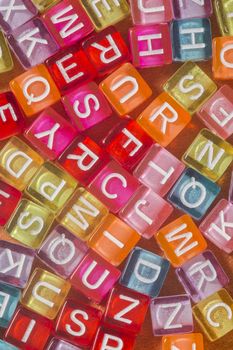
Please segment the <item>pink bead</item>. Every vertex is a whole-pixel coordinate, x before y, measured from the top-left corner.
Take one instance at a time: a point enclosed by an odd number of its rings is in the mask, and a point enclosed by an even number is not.
[[[229,201],[232,203],[233,203],[233,170],[231,176],[229,191],[228,196]]]
[[[169,0],[130,0],[132,20],[135,25],[143,25],[167,22],[171,21],[173,17],[173,13],[171,1]]]
[[[152,189],[153,191],[161,196],[165,195],[176,181],[183,171],[185,167],[183,163],[180,161],[164,148],[158,144],[154,144],[148,151],[145,156],[134,171],[134,176],[142,183],[146,186]]]
[[[114,213],[117,213],[128,201],[132,196],[138,187],[138,181],[115,161],[111,161],[104,167],[89,185],[90,191],[104,204]]]
[[[173,211],[173,207],[162,198],[155,193],[150,189],[142,185],[138,189],[123,209],[120,211],[119,216],[129,225],[142,235],[143,237],[148,239],[152,237],[156,232],[163,224]]]
[[[161,66],[172,63],[172,48],[169,27],[167,23],[163,23],[159,24],[143,26],[138,26],[134,27],[129,30],[131,51],[133,56],[133,62],[134,66],[142,68]]]

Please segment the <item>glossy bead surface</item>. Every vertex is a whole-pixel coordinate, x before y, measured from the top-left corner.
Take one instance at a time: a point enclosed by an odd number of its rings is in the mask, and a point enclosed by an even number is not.
[[[33,0],[33,2],[36,7],[39,11],[41,13],[45,12],[47,10],[51,7],[55,5],[58,1],[59,0]]]
[[[232,54],[233,36],[228,36],[224,37],[215,37],[213,40],[213,54],[212,69],[213,77],[217,80],[231,80],[233,79],[232,58]]]
[[[93,350],[111,349],[112,348],[124,350],[134,350],[135,338],[126,334],[112,330],[112,328],[99,328],[98,332],[97,332],[95,340],[92,349]]]
[[[228,195],[228,199],[232,204],[233,202],[233,173],[232,171],[231,176],[229,190]]]
[[[174,0],[173,4],[173,8],[175,19],[200,18],[210,17],[213,11],[212,7],[212,3],[211,0],[198,1],[196,2],[194,1],[184,0],[181,2],[178,0]]]
[[[4,73],[12,70],[14,65],[13,62],[13,60],[9,49],[8,44],[4,35],[2,31],[0,29],[0,48],[1,52],[0,61],[0,73]]]
[[[176,349],[183,350],[189,350],[193,348],[193,349],[200,350],[204,350],[204,346],[203,335],[200,333],[193,333],[189,334],[165,336],[162,339],[162,350],[172,350],[178,348]]]
[[[56,338],[52,338],[48,345],[47,350],[81,350],[80,348],[75,346],[70,343],[60,339]]]
[[[0,314],[0,327],[5,328],[7,328],[13,315],[18,304],[20,298],[20,294],[21,294],[19,289],[9,285],[0,282],[0,304],[1,308],[0,309],[1,313]],[[0,348],[1,350],[1,345]]]
[[[223,0],[214,0],[214,2],[215,12],[218,24],[221,34],[221,36],[229,36],[233,35],[233,27],[231,14],[233,9],[233,5],[231,1]]]
[[[136,25],[143,25],[159,23],[165,22],[169,22],[171,21],[173,17],[173,13],[172,4],[170,0],[143,0],[145,1],[139,0],[130,0],[130,3],[133,23]]]
[[[9,343],[6,342],[2,340],[0,340],[0,350],[17,350],[19,349]]]
[[[0,181],[0,225],[3,226],[7,223],[18,204],[21,198],[22,194],[22,193],[15,188],[1,180]]]

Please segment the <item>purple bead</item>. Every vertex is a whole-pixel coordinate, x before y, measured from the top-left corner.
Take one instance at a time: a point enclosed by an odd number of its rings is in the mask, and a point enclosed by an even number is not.
[[[211,0],[196,1],[186,0],[174,0],[173,3],[173,9],[175,18],[178,19],[198,18],[209,17],[211,16],[213,11],[212,8],[212,4]]]
[[[196,303],[216,292],[222,288],[229,283],[229,279],[226,274],[223,270],[216,258],[211,251],[206,251],[201,254],[188,261],[175,271],[186,292],[191,296],[192,300]]]
[[[230,184],[228,198],[231,203],[233,203],[233,171],[232,171]]]
[[[52,338],[52,339],[49,344],[47,348],[45,349],[50,350],[81,350],[80,348],[73,345],[63,340],[56,338]]]
[[[29,68],[44,62],[48,58],[53,55],[58,51],[58,46],[53,38],[48,31],[43,23],[39,18],[35,18],[18,28],[13,31],[8,36],[8,40],[12,49],[20,62],[24,68]]]
[[[186,295],[174,295],[176,296],[162,297],[156,298],[152,300],[150,308],[151,314],[153,332],[155,336],[161,336],[171,334],[189,333],[193,331],[193,325],[192,308],[190,298]]]

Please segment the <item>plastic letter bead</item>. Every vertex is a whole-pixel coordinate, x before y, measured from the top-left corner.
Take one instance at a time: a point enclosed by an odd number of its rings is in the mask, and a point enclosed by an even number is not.
[[[169,94],[190,113],[193,114],[199,109],[204,102],[210,98],[217,88],[215,84],[208,76],[204,71],[199,68],[199,66],[192,62],[187,62],[178,69],[175,73],[164,85],[164,90]]]
[[[125,18],[129,15],[129,6],[126,0],[97,0],[99,1],[93,0],[81,0],[81,2],[88,15],[91,19],[97,31],[100,31],[107,27],[115,24],[119,22]]]
[[[20,190],[23,190],[27,184],[34,175],[38,168],[43,163],[43,159],[33,150],[25,143],[20,139],[13,137],[7,142],[0,152],[0,166],[1,176],[3,177],[15,187]]]
[[[38,268],[36,268],[33,273],[25,289],[24,289],[21,301],[22,305],[31,310],[45,317],[50,319],[54,319],[57,315],[59,310],[64,302],[67,296],[70,289],[70,283],[55,275],[45,270]]]
[[[19,349],[10,344],[4,341],[0,340],[0,350],[17,350]]]
[[[230,186],[229,187],[228,199],[232,204],[233,202],[233,171],[231,174]]]
[[[56,331],[58,335],[68,340],[75,345],[85,347],[89,347],[91,346],[100,323],[102,316],[102,311],[99,309],[89,306],[90,305],[81,304],[76,301],[68,300],[64,305],[58,317],[56,324]]]
[[[131,334],[138,334],[141,329],[146,316],[147,310],[149,305],[150,299],[148,296],[138,293],[132,291],[123,287],[119,286],[113,289],[110,295],[108,300],[103,322],[104,326],[124,332],[125,331]]]
[[[222,36],[232,36],[233,34],[233,27],[232,18],[231,14],[233,10],[233,5],[232,1],[224,0],[214,0],[215,12],[220,31]]]
[[[43,19],[46,25],[60,47],[64,47],[69,46],[74,44],[78,41],[82,39],[93,31],[93,26],[89,18],[79,2],[72,0],[64,0],[54,6],[50,9],[43,15]]]
[[[207,216],[201,224],[200,229],[205,236],[207,238],[211,241],[217,246],[225,252],[230,254],[233,250],[233,204],[222,198]]]
[[[99,330],[96,335],[96,336],[92,350],[105,350],[110,349],[133,350],[134,348],[135,338],[121,332],[115,332],[112,328],[108,328],[102,329],[104,328],[99,328]]]
[[[212,4],[211,0],[198,1],[194,1],[184,0],[181,2],[178,0],[174,0],[173,3],[174,4],[173,9],[175,18],[178,19],[199,18],[210,17],[212,14],[213,9],[212,8]]]
[[[212,69],[213,75],[216,80],[229,80],[233,79],[232,58],[232,53],[233,37],[231,36],[229,37],[217,37],[213,39],[213,56]]]
[[[100,87],[103,92],[113,107],[120,116],[122,116],[129,113],[135,109],[143,103],[150,97],[152,93],[151,89],[146,82],[132,64],[126,63],[119,68],[106,78],[100,83]]]
[[[47,341],[52,332],[53,326],[51,321],[34,313],[23,308],[19,308],[16,313],[7,331],[5,336],[7,341],[17,346],[21,349],[29,349],[40,350],[44,348]]]
[[[113,27],[109,27],[85,41],[82,46],[90,61],[94,66],[98,72],[98,75],[101,76],[111,72],[119,66],[124,63],[130,60],[130,54],[127,45],[119,32]]]
[[[203,337],[201,333],[191,333],[193,334],[189,334],[165,336],[162,339],[162,350],[176,350],[174,349],[183,350],[194,350],[192,349],[199,350],[204,350],[204,346]]]
[[[207,244],[201,233],[193,221],[188,215],[184,215],[164,227],[157,233],[155,237],[166,256],[173,266],[179,266],[206,249]]]
[[[112,111],[106,99],[103,94],[95,83],[93,82],[74,89],[63,97],[62,100],[65,109],[72,122],[75,124],[78,130],[82,131],[87,129],[102,121],[112,115]]]
[[[86,245],[76,237],[64,228],[58,225],[52,231],[43,243],[39,250],[37,254],[42,261],[44,263],[57,274],[65,278],[69,277],[81,261],[85,255],[88,249]]]
[[[41,65],[34,67],[10,81],[10,87],[21,107],[25,113],[28,118],[40,112],[51,105],[59,101],[60,97],[60,94],[48,71],[42,63]]]
[[[140,293],[145,294],[153,298],[158,295],[164,283],[170,265],[167,260],[151,252],[138,247],[136,247],[132,252],[129,257],[127,261],[126,265],[122,273],[120,284],[130,289]]]
[[[150,188],[156,193],[160,196],[165,196],[172,186],[180,176],[185,168],[184,164],[180,161],[172,154],[164,148],[157,144],[153,144],[142,160],[138,165],[134,171],[134,176],[142,183],[146,186]]]
[[[1,54],[0,59],[0,73],[8,72],[8,71],[12,70],[14,65],[13,62],[11,54],[6,40],[4,35],[2,31],[0,29],[0,50]]]
[[[20,191],[1,180],[0,181],[0,226],[4,226],[10,218],[12,214],[17,206],[21,198],[22,194]]]
[[[172,4],[170,0],[130,0],[130,1],[132,16],[133,23],[136,25],[143,25],[159,23],[165,22],[169,22],[171,21],[173,17],[173,13]]]
[[[187,125],[190,122],[191,118],[190,114],[184,109],[171,97],[166,93],[164,92],[155,98],[139,116],[137,119],[137,123],[157,142],[163,146],[166,147]]]
[[[110,213],[104,220],[88,241],[88,244],[92,250],[93,250],[113,265],[116,266],[120,265],[124,259],[128,256],[129,253],[134,247],[140,239],[140,235],[125,223],[115,216]]]
[[[193,313],[196,319],[203,331],[206,335],[210,341],[215,341],[219,339],[228,333],[233,330],[233,300],[229,294],[225,289],[221,289],[220,291],[199,302],[198,304],[193,307]]]
[[[55,5],[58,1],[59,0],[33,0],[33,2],[36,7],[39,11],[41,13],[42,13],[46,10]]]
[[[137,26],[129,29],[130,42],[131,50],[133,58],[133,63],[135,67],[143,68],[161,66],[172,63],[172,48],[171,43],[170,32],[169,27],[167,23],[163,23],[159,24],[143,26]]]
[[[25,136],[38,151],[42,153],[45,157],[50,159],[54,159],[61,155],[62,153],[69,145],[75,138],[78,134],[75,128],[64,118],[53,109],[52,108],[48,108],[39,115],[36,119],[25,132]]]
[[[9,285],[0,282],[0,307],[1,305],[0,312],[1,310],[0,317],[0,327],[5,328],[7,328],[14,313],[20,298],[20,291],[19,289]]]
[[[173,207],[162,198],[150,189],[142,185],[138,189],[127,203],[125,207],[121,210],[119,214],[120,218],[142,235],[143,237],[148,239],[152,237],[159,228],[163,224],[173,211]]]
[[[60,339],[54,338],[52,338],[48,345],[47,350],[81,350],[80,348],[73,345],[68,342],[65,341]]]
[[[175,295],[168,297],[161,297],[153,299],[150,305],[150,308],[152,323],[153,334],[156,336],[160,336],[170,334],[176,334],[189,333],[193,331],[193,324],[192,309],[191,302],[188,296],[184,295]]]
[[[90,192],[98,198],[102,203],[108,207],[108,209],[114,213],[117,213],[128,201],[139,186],[138,181],[129,173],[113,160],[108,163],[98,174],[90,184],[89,187]]]
[[[183,173],[169,194],[168,198],[171,203],[177,208],[183,211],[193,217],[194,219],[199,220],[205,215],[208,209],[216,198],[220,191],[220,187],[216,184],[194,170],[189,168],[183,172]]]
[[[176,270],[176,273],[185,290],[190,296],[195,303],[196,303],[221,289],[222,288],[229,283],[229,278],[223,270],[216,258],[211,251],[205,251],[197,256],[184,263],[181,267]]]
[[[84,258],[75,271],[71,277],[71,282],[75,289],[79,291],[87,297],[94,300],[95,302],[100,303],[102,300],[113,287],[119,278],[121,274],[119,270],[103,259],[97,254],[91,251],[84,257]]]
[[[38,248],[45,237],[49,229],[52,224],[54,217],[52,213],[45,208],[34,203],[26,199],[23,199],[15,211],[10,220],[7,224],[5,228],[12,238],[16,239],[21,243],[30,247],[34,248]]]
[[[24,288],[26,284],[30,274],[34,258],[34,254],[32,250],[9,242],[0,240],[0,280],[6,283],[20,288]]]
[[[10,33],[8,36],[8,40],[10,44],[12,49],[20,62],[24,68],[29,68],[44,62],[47,58],[55,54],[58,50],[58,46],[53,39],[53,38],[43,23],[39,18],[36,18],[24,24]]]
[[[52,163],[46,162],[41,167],[35,175],[31,182],[29,184],[26,190],[29,195],[40,203],[44,205],[49,209],[56,213],[61,210],[73,193],[77,185],[77,182],[71,176],[61,169]]]

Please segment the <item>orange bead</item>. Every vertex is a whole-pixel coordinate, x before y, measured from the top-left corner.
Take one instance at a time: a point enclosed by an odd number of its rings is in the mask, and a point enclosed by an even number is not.
[[[191,117],[189,113],[185,110],[171,97],[167,93],[163,92],[143,111],[137,119],[138,124],[157,142],[163,146],[167,146],[185,127],[190,121]]]
[[[167,258],[173,266],[177,267],[182,265],[188,260],[199,254],[207,248],[207,244],[201,233],[198,228],[193,221],[190,216],[184,215],[169,224],[161,229],[155,236],[161,248],[164,252]]]
[[[140,239],[140,235],[130,227],[114,215],[109,214],[98,229],[95,232],[91,238],[89,239],[88,244],[91,248],[107,261],[116,266],[120,265],[123,260],[124,260]]]
[[[103,92],[111,104],[118,114],[122,116],[128,114],[139,106],[143,103],[150,97],[152,93],[151,89],[146,82],[132,64],[128,63],[124,63],[120,68],[115,71],[104,80],[100,84],[100,88]]]
[[[190,334],[181,334],[177,335],[165,336],[162,339],[162,350],[195,350],[204,350],[204,346],[203,337],[201,333],[192,333]]]
[[[59,91],[56,86],[47,69],[43,64],[41,64],[29,70],[13,79],[10,83],[10,87],[18,102],[28,117],[32,116],[40,112],[51,105],[55,103],[60,100],[60,95]]]
[[[233,79],[233,36],[226,36],[224,37],[218,37],[213,39],[213,64],[212,68],[214,77],[216,79],[222,80],[226,80]]]

